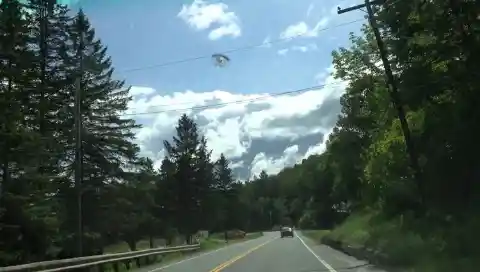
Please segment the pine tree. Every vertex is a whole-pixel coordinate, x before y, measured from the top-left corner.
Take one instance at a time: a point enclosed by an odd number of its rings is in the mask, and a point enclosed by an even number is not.
[[[206,137],[202,136],[200,140],[200,144],[197,151],[196,162],[196,170],[195,187],[197,188],[197,192],[200,210],[196,218],[198,224],[197,227],[199,229],[207,229],[208,227],[207,223],[205,219],[209,217],[209,215],[212,211],[208,205],[212,195],[211,193],[212,185],[214,184],[213,165],[211,161],[211,150],[208,149]]]
[[[45,234],[45,227],[40,219],[42,215],[39,211],[43,203],[38,203],[39,199],[44,199],[39,192],[45,184],[35,181],[33,174],[40,159],[38,155],[40,143],[40,137],[25,120],[31,103],[29,95],[30,83],[32,79],[31,66],[34,56],[30,46],[32,41],[29,35],[29,23],[26,19],[27,14],[18,1],[6,0],[0,4],[0,128],[0,170],[1,174],[0,193],[0,248],[7,249],[6,254],[0,254],[0,262],[10,264],[36,260],[46,255],[46,249],[49,242]],[[37,203],[37,207],[32,206]]]
[[[66,101],[66,105],[73,105],[74,98],[77,91],[81,92],[82,144],[82,189],[84,229],[86,237],[100,237],[107,227],[97,218],[101,218],[104,211],[98,208],[105,204],[102,196],[108,184],[115,184],[124,175],[124,169],[132,167],[139,149],[132,141],[134,136],[133,129],[140,127],[132,119],[122,118],[121,113],[127,109],[127,104],[130,99],[129,88],[124,88],[124,82],[112,79],[113,70],[111,60],[107,55],[107,49],[95,36],[94,30],[81,10],[69,28],[69,43],[63,55],[64,59],[62,69],[67,74],[65,84],[62,91]],[[74,165],[73,157],[74,149],[73,136],[75,135],[73,109],[70,107],[66,107],[60,112],[65,118],[62,125],[64,135],[68,135],[70,140],[66,146],[64,162],[69,162],[69,174],[73,173]],[[65,214],[67,218],[75,215],[75,205],[70,197],[73,193],[71,188],[65,187],[65,201],[69,204]],[[101,246],[97,238],[89,238],[86,242],[85,255],[90,251],[98,251]],[[74,221],[66,220],[67,224],[65,228],[71,230],[75,227],[69,224]],[[80,89],[75,83],[80,78]]]
[[[206,140],[199,135],[197,126],[193,119],[184,114],[179,120],[176,128],[177,136],[173,138],[173,146],[170,142],[166,141],[164,143],[168,158],[175,166],[175,172],[173,176],[174,184],[171,189],[178,198],[172,203],[176,210],[177,214],[175,221],[180,230],[186,237],[187,242],[190,242],[191,235],[198,231],[201,226],[202,204],[204,202],[209,186],[208,174],[209,164],[208,158],[209,154],[206,147]]]
[[[177,214],[178,196],[176,193],[175,170],[176,166],[170,160],[166,155],[161,164],[156,181],[154,196],[155,202],[155,210],[154,214],[156,218],[160,218],[162,221],[159,231],[160,234],[165,237],[167,241],[167,245],[170,245],[172,242],[175,226]]]
[[[230,205],[233,200],[232,197],[233,197],[232,192],[234,181],[231,168],[229,166],[229,162],[226,158],[222,152],[219,159],[215,162],[214,173],[215,183],[214,187],[219,196],[217,199],[217,209],[219,209],[219,215],[218,222],[220,226],[223,230],[227,231],[229,227],[232,227],[231,220],[231,215],[233,211],[231,210],[232,206]]]
[[[41,148],[43,156],[39,170],[42,173],[50,173],[49,179],[59,174],[59,163],[62,157],[62,148],[68,137],[62,134],[62,116],[58,113],[69,103],[62,94],[66,78],[64,73],[59,69],[64,61],[63,57],[65,48],[65,42],[68,38],[67,28],[71,23],[71,19],[67,14],[68,10],[66,6],[54,5],[55,0],[28,0],[26,6],[29,10],[27,17],[29,21],[30,36],[33,41],[32,46],[34,54],[34,59],[32,63],[32,74],[35,78],[30,83],[29,95],[31,103],[26,118],[41,136],[42,142]]]
[[[232,186],[234,182],[232,171],[232,170],[229,165],[231,163],[226,158],[223,153],[219,156],[221,157],[216,161],[215,166],[215,168],[216,188],[223,192],[227,192],[232,189]]]

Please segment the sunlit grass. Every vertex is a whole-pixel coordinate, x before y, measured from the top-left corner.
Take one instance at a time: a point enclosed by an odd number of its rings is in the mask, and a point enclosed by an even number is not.
[[[405,271],[416,272],[441,272],[460,271],[464,272],[477,271],[480,266],[480,250],[477,246],[479,222],[472,220],[467,224],[446,229],[436,226],[424,219],[408,219],[401,215],[387,219],[379,213],[374,211],[366,211],[359,213],[353,214],[342,224],[328,233],[311,234],[320,236],[324,242],[332,241],[341,244],[344,249],[348,245],[366,253],[368,248],[369,255],[374,261],[390,267],[401,268]],[[422,233],[419,229],[430,230]]]
[[[264,234],[261,232],[257,232],[253,233],[247,233],[246,238],[234,239],[230,239],[228,245],[223,238],[221,239],[217,237],[224,237],[219,234],[212,234],[209,238],[205,238],[200,240],[200,249],[195,251],[187,252],[181,252],[171,253],[163,255],[158,255],[155,260],[152,259],[153,262],[149,264],[145,264],[145,259],[141,260],[142,268],[149,267],[156,267],[160,265],[166,265],[173,262],[180,260],[201,252],[205,252],[215,250],[226,246],[235,243],[243,242],[249,240],[259,238]],[[118,251],[124,249],[125,251],[129,251],[128,244],[126,248],[124,244],[119,244],[111,246],[117,252],[121,252],[123,251]],[[137,247],[144,246],[148,247],[148,240],[142,240],[137,243]],[[128,271],[126,265],[122,263],[123,264],[119,264],[119,271]],[[138,268],[136,262],[130,262],[130,269]],[[105,271],[109,272],[113,271],[113,267],[109,265],[105,267]]]

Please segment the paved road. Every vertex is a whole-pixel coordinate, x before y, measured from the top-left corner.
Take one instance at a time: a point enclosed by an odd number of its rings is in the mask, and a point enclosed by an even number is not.
[[[199,254],[185,260],[167,265],[163,264],[158,266],[143,268],[135,271],[146,272],[221,272],[306,272],[342,272],[346,271],[357,272],[386,272],[368,264],[323,245],[319,245],[297,232],[295,238],[279,238],[280,234],[277,232],[265,232],[263,237],[241,243],[235,244],[213,251]]]

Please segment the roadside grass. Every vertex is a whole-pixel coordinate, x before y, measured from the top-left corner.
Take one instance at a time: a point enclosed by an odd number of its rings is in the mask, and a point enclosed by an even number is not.
[[[305,236],[309,238],[318,243],[321,243],[322,238],[328,234],[329,234],[330,230],[301,230],[301,233]]]
[[[254,233],[248,233],[245,238],[241,239],[235,239],[229,240],[228,245],[223,239],[219,239],[215,237],[224,237],[219,234],[212,234],[209,238],[205,238],[200,241],[200,249],[196,251],[182,253],[182,252],[171,253],[163,255],[158,255],[155,259],[151,259],[149,264],[146,264],[144,259],[141,260],[141,265],[142,266],[138,267],[136,262],[134,261],[130,263],[130,269],[127,269],[126,264],[119,264],[119,271],[128,271],[134,269],[145,269],[149,267],[156,266],[160,264],[168,265],[170,263],[201,253],[215,250],[226,246],[235,243],[243,242],[249,240],[258,238],[264,235],[262,232],[258,232]],[[104,272],[109,272],[114,271],[113,267],[109,265],[104,268]],[[148,240],[147,242],[147,249],[148,247]]]
[[[256,232],[252,233],[247,233],[245,238],[241,240],[246,240],[259,238],[259,237],[263,236],[263,232]]]
[[[352,248],[374,262],[391,267],[405,269],[401,271],[418,272],[443,272],[460,271],[464,272],[477,271],[480,266],[480,250],[478,246],[480,239],[480,219],[470,219],[461,225],[449,225],[439,221],[437,225],[433,220],[419,219],[403,215],[388,218],[377,211],[365,210],[351,215],[340,225],[328,232],[312,233],[313,237],[318,235],[325,244],[336,244],[344,248]]]
[[[119,243],[113,244],[108,246],[104,248],[104,253],[106,254],[113,253],[117,253],[128,252],[131,250],[126,242],[121,242]],[[136,243],[137,250],[149,249],[150,248],[149,239],[144,239],[146,240],[141,240]],[[164,239],[163,239],[157,238],[159,239],[154,239],[154,246],[156,247],[163,246],[164,242]]]
[[[222,240],[214,238],[207,238],[200,241],[200,249],[203,251],[215,250],[216,249],[225,246],[226,244],[224,240]]]

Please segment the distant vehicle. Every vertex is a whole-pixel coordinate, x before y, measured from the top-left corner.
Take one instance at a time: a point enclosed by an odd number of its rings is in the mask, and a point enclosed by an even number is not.
[[[280,233],[281,231],[281,238],[286,237],[292,237],[292,238],[294,237],[293,230],[291,227],[282,227]]]

